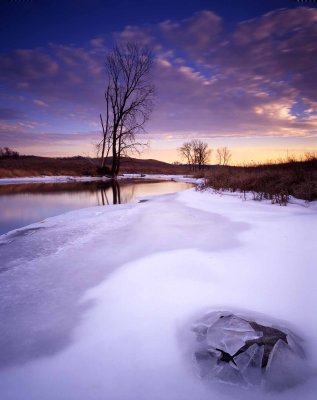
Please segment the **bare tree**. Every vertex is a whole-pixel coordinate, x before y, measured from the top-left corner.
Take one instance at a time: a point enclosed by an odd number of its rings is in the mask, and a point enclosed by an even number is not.
[[[0,158],[18,158],[20,156],[18,152],[11,149],[12,148],[7,147],[1,148],[0,146]]]
[[[224,165],[224,166],[228,165],[232,156],[232,154],[230,150],[226,147],[221,147],[223,148],[217,148],[216,151],[216,158],[219,165]]]
[[[101,167],[104,167],[106,157],[112,154],[111,171],[111,177],[116,178],[119,173],[122,156],[126,156],[133,151],[139,152],[141,147],[146,144],[136,139],[140,134],[145,132],[144,126],[149,117],[153,107],[154,86],[151,82],[150,73],[153,63],[151,51],[134,43],[128,43],[124,45],[115,45],[112,51],[107,54],[105,63],[108,80],[105,95],[106,106],[105,109],[105,121],[100,113],[100,118],[102,129],[102,140],[97,146],[101,156]]]
[[[217,148],[216,151],[216,158],[218,165],[222,165],[223,160],[221,148]]]
[[[202,140],[195,139],[189,142],[185,142],[178,150],[182,159],[185,159],[190,168],[194,170],[198,169],[202,169],[208,163],[211,153],[211,149],[208,149],[208,144],[201,141]]]
[[[185,142],[179,149],[178,147],[178,151],[182,159],[184,159],[189,167],[194,169],[195,165],[195,156],[192,141],[190,142]]]
[[[203,169],[204,167],[209,161],[211,154],[212,150],[208,148],[208,144],[203,142],[199,140],[195,140],[194,143],[195,163],[198,167],[199,170]]]

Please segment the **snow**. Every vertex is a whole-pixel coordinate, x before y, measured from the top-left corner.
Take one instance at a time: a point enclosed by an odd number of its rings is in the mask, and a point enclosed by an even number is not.
[[[190,327],[195,320],[212,310],[233,310],[287,327],[301,337],[306,354],[306,364],[317,368],[316,326],[316,251],[317,215],[315,209],[295,204],[282,207],[265,202],[243,201],[237,196],[197,192],[193,189],[179,193],[155,197],[143,203],[91,208],[75,211],[34,224],[0,237],[1,265],[0,296],[0,386],[1,400],[74,400],[133,400],[181,400],[268,399],[295,400],[302,398],[314,400],[317,392],[317,378],[314,374],[305,383],[281,392],[264,393],[223,384],[208,384],[199,378],[190,350],[193,337]],[[279,368],[279,356],[271,367]]]
[[[184,182],[200,184],[204,182],[204,178],[195,178],[191,176],[182,175],[160,174],[124,174],[119,177],[122,179],[143,179],[145,180],[150,179],[150,180],[154,179],[161,180],[171,180],[179,182]]]
[[[32,177],[7,178],[0,178],[0,185],[18,184],[33,183],[55,183],[76,182],[81,182],[102,181],[106,181],[111,178],[103,177],[81,176],[34,176]]]
[[[36,176],[32,177],[8,178],[0,178],[0,185],[31,183],[53,183],[76,182],[104,181],[110,180],[112,178],[104,177],[80,176]],[[126,179],[163,180],[171,180],[179,182],[198,183],[202,183],[203,179],[199,178],[199,179],[189,176],[177,175],[155,174],[123,174],[117,177],[119,180]]]

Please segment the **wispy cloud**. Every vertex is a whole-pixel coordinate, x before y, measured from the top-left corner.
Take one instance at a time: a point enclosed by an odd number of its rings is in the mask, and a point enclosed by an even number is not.
[[[49,105],[45,102],[39,99],[35,99],[34,98],[33,103],[36,105],[43,108],[47,108],[48,106]]]

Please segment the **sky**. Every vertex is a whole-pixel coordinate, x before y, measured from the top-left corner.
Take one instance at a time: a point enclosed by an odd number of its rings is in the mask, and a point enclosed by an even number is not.
[[[145,138],[151,146],[141,154],[141,158],[153,158],[168,162],[181,161],[177,149],[186,141],[196,138],[205,141],[214,150],[210,163],[215,163],[215,148],[226,146],[232,151],[232,164],[259,162],[301,155],[308,151],[317,151],[317,1],[275,0],[159,0],[76,0],[33,0],[25,1],[1,0],[0,5],[0,147],[8,146],[24,154],[48,156],[94,156],[96,143],[102,134],[98,115],[105,110],[104,93],[106,84],[105,57],[115,41],[134,41],[152,48],[154,56],[153,81],[156,87],[155,107],[147,125]]]

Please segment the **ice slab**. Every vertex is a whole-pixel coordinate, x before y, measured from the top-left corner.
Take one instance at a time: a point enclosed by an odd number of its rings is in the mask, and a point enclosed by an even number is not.
[[[301,383],[304,376],[308,376],[308,369],[305,364],[302,348],[298,342],[298,337],[288,330],[284,331],[275,327],[270,323],[259,323],[245,317],[231,313],[218,311],[209,313],[195,323],[192,329],[196,336],[196,348],[200,350],[195,353],[196,361],[201,377],[236,385],[256,387],[263,387],[267,390],[280,391]]]
[[[234,358],[235,363],[241,372],[246,381],[252,385],[260,385],[262,377],[262,362],[264,351],[264,346],[259,346],[256,344],[254,344],[245,351],[240,354]]]
[[[287,344],[282,340],[278,340],[271,353],[269,359],[266,369],[266,388],[271,391],[281,391],[292,387],[304,381],[310,375],[309,370],[305,364],[303,359]]]
[[[218,362],[217,361],[219,356],[216,352],[212,352],[208,351],[204,350],[206,351],[199,351],[194,354],[194,358],[197,364],[198,369],[200,377],[205,377],[209,375],[210,376],[215,373],[215,369],[216,370],[218,366]]]
[[[243,385],[245,382],[243,376],[239,370],[239,369],[235,368],[231,365],[229,364],[223,363],[221,369],[215,375],[216,379],[226,383]]]
[[[207,333],[207,343],[212,346],[219,349],[223,350],[233,356],[240,348],[244,346],[247,341],[260,338],[262,334],[254,331],[249,323],[240,318],[233,315],[227,316],[220,316],[216,322],[212,324],[212,326],[208,328]]]

